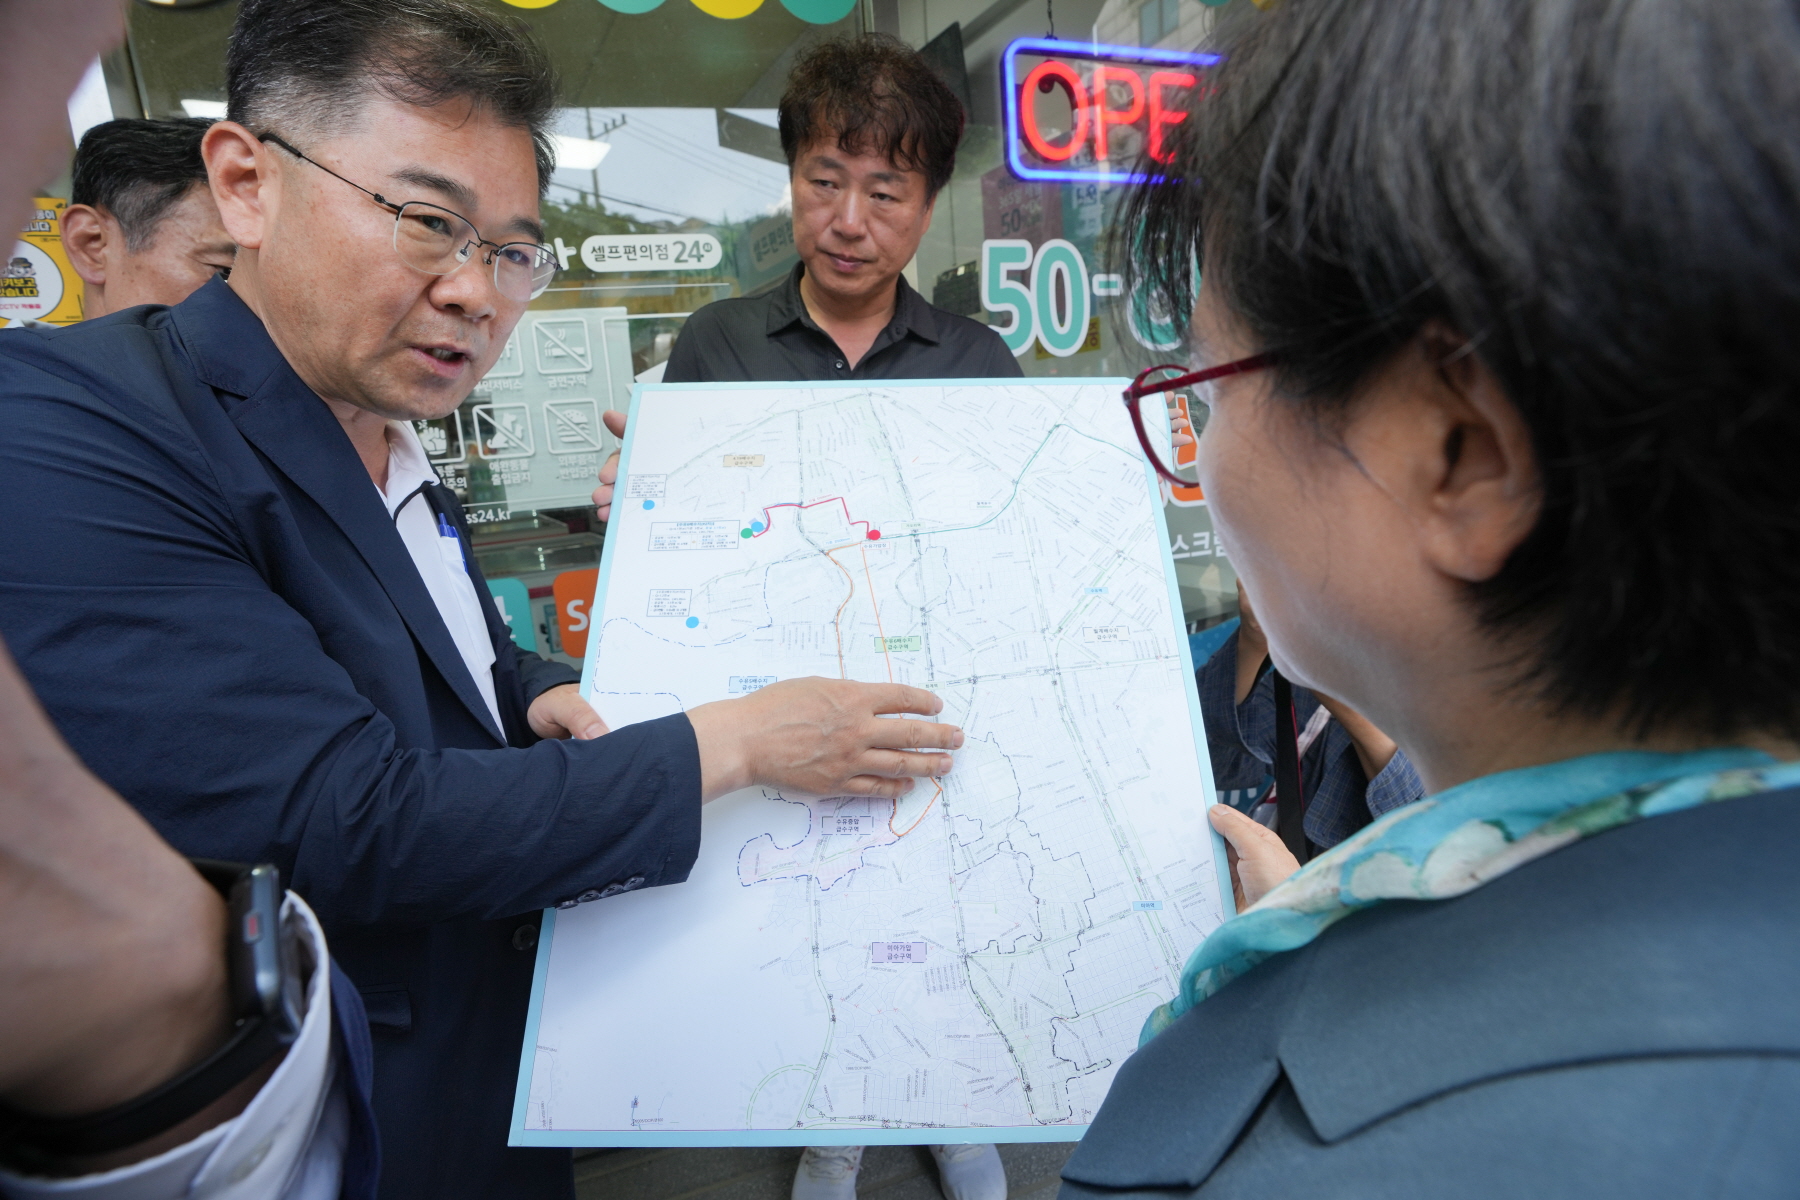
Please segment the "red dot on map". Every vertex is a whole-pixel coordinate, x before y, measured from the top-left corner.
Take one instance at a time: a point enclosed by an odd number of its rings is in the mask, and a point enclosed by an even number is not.
[[[879,540],[881,536],[881,531],[874,529],[870,529],[867,533],[868,540]]]

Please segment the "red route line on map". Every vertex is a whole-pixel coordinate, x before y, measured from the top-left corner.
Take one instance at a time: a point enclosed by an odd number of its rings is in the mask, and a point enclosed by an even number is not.
[[[847,525],[861,525],[865,531],[865,536],[870,530],[869,522],[853,520],[845,500],[840,495],[805,504],[793,502],[778,504],[766,507],[762,510],[765,520],[765,528],[761,531],[753,533],[752,538],[758,538],[769,532],[772,527],[772,510],[779,508],[792,508],[803,510],[836,502],[843,507]]]
[[[837,641],[841,678],[848,679],[843,647],[841,622],[844,611],[854,597],[854,578],[850,571],[834,558],[836,551],[861,546],[866,580],[890,683],[894,682],[891,659],[882,627],[871,574],[867,558],[865,542],[853,542],[823,551],[824,556],[845,575],[850,590],[834,616],[834,631]],[[853,520],[843,497],[830,497],[809,504],[787,503],[768,506],[763,509],[765,529],[751,534],[754,539],[772,530],[772,510],[776,508],[792,508],[803,510],[835,502],[843,507],[847,525],[861,525],[867,534],[870,530],[869,522]],[[890,831],[898,837],[904,837],[918,827],[942,795],[942,784],[934,778],[935,794],[916,820],[903,831],[894,829],[893,820],[898,813],[899,802],[896,798],[889,822]]]

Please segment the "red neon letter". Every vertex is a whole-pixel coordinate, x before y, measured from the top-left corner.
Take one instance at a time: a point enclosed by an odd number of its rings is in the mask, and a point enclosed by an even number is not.
[[[1145,106],[1144,83],[1136,71],[1130,68],[1099,65],[1093,71],[1092,91],[1095,114],[1095,131],[1096,159],[1105,160],[1109,158],[1107,127],[1112,124],[1127,125],[1136,123],[1143,115]],[[1130,95],[1129,106],[1123,109],[1108,108],[1108,84],[1115,81],[1127,84]]]
[[[1163,88],[1172,86],[1190,90],[1197,82],[1193,74],[1161,71],[1152,73],[1149,79],[1149,156],[1155,162],[1169,162],[1174,152],[1163,147],[1164,127],[1184,121],[1189,114],[1184,110],[1168,111],[1163,104]]]
[[[1063,162],[1073,158],[1086,140],[1089,122],[1089,99],[1087,91],[1074,69],[1060,61],[1052,59],[1041,63],[1028,74],[1021,88],[1019,120],[1021,131],[1033,151],[1044,161]],[[1038,125],[1035,109],[1035,96],[1040,86],[1046,91],[1056,84],[1061,84],[1069,94],[1072,109],[1073,129],[1068,142],[1060,147],[1051,144],[1044,136]]]

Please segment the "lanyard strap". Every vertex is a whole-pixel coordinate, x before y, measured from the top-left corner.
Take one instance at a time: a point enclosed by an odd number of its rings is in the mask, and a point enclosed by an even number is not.
[[[1272,671],[1276,726],[1274,775],[1276,782],[1276,831],[1290,852],[1302,864],[1310,860],[1312,847],[1304,831],[1305,808],[1296,717],[1291,684],[1280,672]]]

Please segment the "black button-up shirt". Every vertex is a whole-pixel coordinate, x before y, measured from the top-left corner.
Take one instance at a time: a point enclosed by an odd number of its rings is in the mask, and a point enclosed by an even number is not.
[[[725,299],[702,307],[688,318],[666,365],[663,382],[732,382],[829,380],[1009,378],[1023,375],[1020,365],[997,333],[982,323],[935,308],[899,277],[894,316],[855,366],[808,314],[798,288],[804,266],[800,263],[781,286],[759,296]]]

